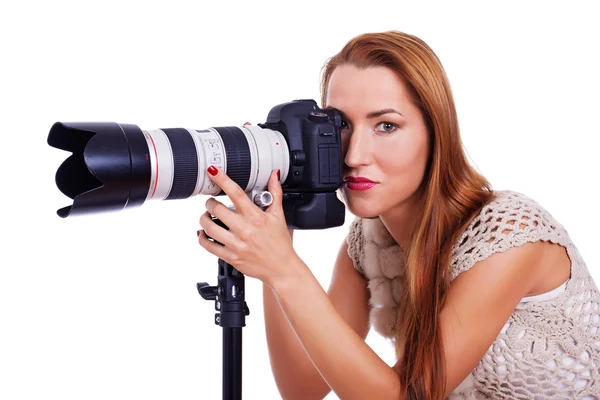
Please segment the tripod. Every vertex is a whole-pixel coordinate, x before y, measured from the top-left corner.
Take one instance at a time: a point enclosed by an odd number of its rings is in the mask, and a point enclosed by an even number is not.
[[[242,329],[245,325],[245,318],[250,312],[245,300],[245,276],[232,265],[219,258],[218,263],[218,279],[217,286],[211,286],[205,282],[197,283],[197,289],[200,295],[206,300],[215,300],[215,308],[216,312],[214,322],[223,328],[222,351],[223,366],[222,371],[222,400],[242,400]],[[228,229],[226,225],[216,217],[211,217],[218,226]],[[269,200],[268,196],[263,192],[263,199]],[[208,238],[216,243],[223,245],[209,236]],[[229,209],[235,210],[234,206]]]
[[[209,286],[207,282],[197,283],[197,288],[201,296],[206,300],[215,300],[215,309],[219,312],[215,313],[215,324],[223,327],[223,368],[222,372],[223,380],[223,400],[242,400],[242,329],[245,325],[245,316],[249,315],[249,310],[244,299],[244,276],[231,265],[219,258],[218,263],[219,272],[217,286]]]
[[[205,282],[197,283],[198,292],[206,300],[215,300],[216,313],[214,322],[223,328],[223,338],[222,349],[223,367],[222,371],[223,383],[222,388],[223,400],[242,400],[242,329],[245,325],[245,318],[250,312],[245,300],[245,276],[232,265],[221,259],[218,259],[218,281],[217,286],[210,286]],[[267,191],[248,194],[254,203],[264,211],[273,201],[271,193]],[[213,216],[212,220],[218,225],[226,229],[230,229],[220,220]],[[221,245],[223,244],[208,236],[209,239]],[[234,205],[227,207],[235,212]]]

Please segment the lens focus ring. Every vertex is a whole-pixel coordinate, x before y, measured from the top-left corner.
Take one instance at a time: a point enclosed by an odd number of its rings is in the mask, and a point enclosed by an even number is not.
[[[249,144],[243,132],[237,127],[215,127],[214,129],[219,133],[222,139],[225,150],[227,163],[226,170],[228,176],[239,185],[242,189],[246,190],[250,179],[251,167],[251,157]]]
[[[171,189],[165,200],[180,199],[188,198],[192,195],[196,185],[198,174],[198,160],[195,143],[189,132],[185,129],[181,128],[169,128],[167,129],[162,129],[169,141],[173,152],[173,167],[174,171],[173,182]]]

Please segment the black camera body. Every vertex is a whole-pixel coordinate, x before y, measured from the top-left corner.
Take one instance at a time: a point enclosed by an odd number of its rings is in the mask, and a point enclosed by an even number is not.
[[[288,227],[295,229],[323,229],[343,225],[345,216],[345,206],[338,198],[336,192],[343,183],[340,127],[342,122],[340,112],[334,109],[320,109],[314,100],[297,100],[272,107],[265,122],[252,129],[243,127],[216,127],[205,130],[190,130],[175,128],[143,132],[137,125],[97,122],[55,123],[49,132],[48,145],[74,153],[57,169],[56,184],[63,193],[74,200],[72,204],[57,211],[60,217],[108,211],[140,206],[148,199],[183,199],[197,194],[220,195],[206,175],[205,168],[220,159],[228,175],[246,191],[266,190],[266,177],[275,167],[285,172],[282,183],[284,211]],[[213,157],[210,148],[220,149],[222,157]],[[286,146],[274,147],[283,136]]]
[[[338,226],[344,224],[345,208],[337,197],[336,192],[343,183],[340,127],[342,122],[341,116],[337,110],[331,109],[323,110],[318,108],[315,100],[297,100],[273,107],[269,113],[266,122],[260,126],[281,132],[285,137],[290,151],[290,167],[288,176],[282,186],[284,195],[283,206],[288,226],[300,229],[323,228]]]

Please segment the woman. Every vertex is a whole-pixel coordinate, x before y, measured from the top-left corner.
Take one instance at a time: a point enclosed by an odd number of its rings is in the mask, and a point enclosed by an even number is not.
[[[493,191],[488,181],[470,166],[463,151],[451,89],[441,63],[430,48],[417,37],[397,32],[358,35],[325,65],[322,84],[322,106],[338,109],[344,116],[342,131],[345,183],[340,192],[349,210],[356,216],[338,254],[329,291],[325,292],[293,249],[281,206],[281,188],[276,170],[268,183],[275,202],[264,212],[252,204],[242,190],[221,171],[211,166],[208,174],[234,202],[235,213],[213,198],[206,202],[207,211],[200,219],[199,243],[204,249],[236,266],[244,274],[263,281],[267,337],[273,373],[283,399],[321,399],[332,389],[341,399],[573,399],[600,399],[600,294],[567,231],[539,203],[516,191]],[[371,326],[394,342],[398,362],[391,368],[363,342]],[[229,232],[211,222],[211,214],[224,221]],[[206,234],[222,243],[224,247],[207,240]]]

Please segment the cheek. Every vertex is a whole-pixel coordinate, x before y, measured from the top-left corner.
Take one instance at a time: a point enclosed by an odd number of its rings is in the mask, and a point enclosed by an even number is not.
[[[400,179],[406,179],[406,175],[421,175],[426,163],[427,151],[427,143],[420,141],[399,141],[401,142],[378,147],[377,156],[380,166],[385,169],[388,176],[393,179],[396,177]]]

